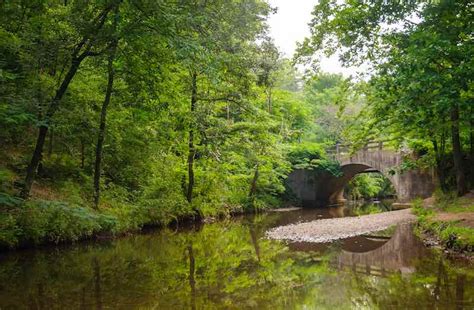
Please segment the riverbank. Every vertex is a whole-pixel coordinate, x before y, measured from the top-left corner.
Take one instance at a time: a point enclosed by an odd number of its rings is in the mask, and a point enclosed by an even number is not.
[[[87,240],[118,238],[130,234],[139,233],[148,228],[159,228],[191,222],[212,220],[243,213],[242,209],[221,209],[221,212],[196,218],[196,214],[190,207],[177,210],[170,210],[164,207],[142,204],[135,204],[123,202],[104,206],[99,209],[90,208],[86,205],[63,201],[32,199],[26,201],[0,192],[0,251],[49,245],[67,244]]]
[[[277,200],[273,197],[273,201],[268,201],[259,196],[252,201],[245,200],[246,196],[230,199],[230,192],[222,192],[225,198],[214,199],[201,192],[197,194],[192,203],[188,202],[181,189],[170,190],[168,185],[158,188],[146,187],[139,191],[131,191],[126,187],[110,183],[104,184],[99,206],[94,208],[92,193],[94,194],[92,177],[72,166],[64,167],[57,163],[45,163],[42,176],[34,182],[28,199],[22,199],[18,197],[24,178],[21,160],[26,150],[10,149],[0,154],[0,251],[54,244],[72,243],[83,240],[108,239],[139,232],[148,227],[157,228],[196,220],[211,221],[261,209],[274,207]]]
[[[441,247],[448,255],[466,258],[471,261],[474,261],[474,191],[471,192],[460,198],[449,196],[434,197],[423,200],[418,200],[414,202],[414,212],[417,216],[418,228],[425,242],[429,246],[436,246]]]
[[[49,244],[71,243],[82,240],[98,238],[109,238],[139,231],[146,225],[159,225],[166,224],[163,217],[152,213],[151,210],[131,205],[126,208],[109,208],[98,210],[83,206],[61,201],[33,200],[23,201],[10,196],[0,195],[3,202],[8,201],[1,206],[0,219],[0,250],[30,247]]]
[[[386,229],[393,225],[415,221],[416,217],[411,213],[411,209],[405,209],[403,210],[395,211],[351,217],[326,219],[277,227],[267,232],[267,237],[272,239],[305,242],[323,243],[369,233]]]

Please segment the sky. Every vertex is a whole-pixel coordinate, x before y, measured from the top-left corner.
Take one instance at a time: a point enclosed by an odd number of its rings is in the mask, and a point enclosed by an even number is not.
[[[270,35],[274,38],[275,44],[279,47],[281,52],[287,57],[291,58],[296,48],[296,42],[301,41],[306,37],[310,35],[310,30],[308,24],[311,20],[311,13],[314,6],[319,1],[315,0],[269,0],[270,6],[278,8],[278,12],[270,17],[269,21],[270,29]],[[322,59],[320,64],[322,71],[333,73],[341,73],[345,76],[355,75],[357,68],[343,68],[339,62],[336,55],[329,58]]]

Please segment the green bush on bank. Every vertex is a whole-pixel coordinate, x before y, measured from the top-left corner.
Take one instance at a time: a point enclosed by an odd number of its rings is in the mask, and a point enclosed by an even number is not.
[[[91,237],[101,232],[111,232],[117,224],[117,219],[109,215],[97,213],[90,209],[78,206],[73,206],[63,202],[53,201],[28,201],[9,208],[3,209],[0,215],[0,247],[16,247],[31,244],[35,245],[45,243],[59,243],[69,241],[75,241]]]
[[[147,225],[165,225],[177,217],[176,215],[166,214],[166,210],[161,210],[155,205],[135,205],[116,202],[113,207],[106,207],[98,211],[85,207],[66,202],[56,201],[33,200],[25,202],[17,198],[4,194],[0,194],[0,248],[12,248],[49,243],[73,242],[101,235],[114,235],[130,231],[136,231]]]
[[[413,209],[418,218],[418,226],[423,231],[432,234],[438,238],[446,248],[452,249],[456,251],[474,252],[474,229],[468,227],[460,226],[458,221],[443,221],[435,220],[436,213],[434,209],[430,208],[430,209],[423,207],[423,203],[421,199],[418,199],[413,202]],[[456,204],[456,200],[453,200],[451,206],[446,199],[441,200],[436,200],[442,204],[436,206],[442,207],[442,211],[451,210],[451,208],[457,209]]]

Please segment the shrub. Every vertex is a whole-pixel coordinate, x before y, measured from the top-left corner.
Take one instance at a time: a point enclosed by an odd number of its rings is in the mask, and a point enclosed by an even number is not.
[[[87,208],[68,205],[62,202],[52,202],[40,201],[27,204],[21,213],[18,222],[25,234],[23,238],[28,239],[34,243],[49,242],[53,242],[57,243],[67,241],[75,241],[93,236],[94,234],[111,229],[115,226],[113,217],[97,213],[92,210]]]
[[[18,243],[18,238],[20,234],[21,229],[17,225],[16,219],[10,214],[1,212],[0,215],[0,248],[5,247],[11,247],[9,248],[15,247]]]
[[[446,247],[454,250],[471,252],[474,251],[474,229],[457,225],[458,223],[455,221],[446,222],[438,221],[434,221],[432,222],[428,222],[424,225],[425,229],[437,235]]]
[[[117,226],[117,219],[110,215],[98,213],[90,209],[56,201],[30,201],[15,207],[2,210],[0,230],[0,247],[10,247],[19,246],[27,244],[38,244],[50,242],[57,243],[69,241],[75,241],[91,237],[102,232],[110,232],[115,230]]]
[[[327,157],[323,148],[320,144],[312,143],[303,143],[292,146],[288,154],[288,158],[291,163],[295,169],[306,169],[315,170],[318,172],[326,172],[331,174],[335,176],[341,176],[342,174],[339,163],[335,161],[328,158]]]
[[[51,178],[63,180],[72,178],[77,179],[81,176],[81,168],[77,165],[77,160],[74,156],[67,154],[56,154],[54,153],[49,156],[45,156],[42,161],[43,165],[43,171],[42,173]]]
[[[0,167],[0,191],[4,191],[11,190],[13,187],[13,182],[15,177],[14,173],[9,170],[5,169]]]
[[[0,192],[0,207],[5,208],[9,208],[18,206],[22,204],[23,202],[23,200],[19,198],[9,195],[10,194]]]

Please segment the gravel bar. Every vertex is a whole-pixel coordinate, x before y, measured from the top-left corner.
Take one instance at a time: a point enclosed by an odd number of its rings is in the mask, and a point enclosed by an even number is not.
[[[369,233],[386,229],[393,225],[415,221],[416,217],[411,213],[411,209],[404,209],[402,210],[394,211],[375,214],[365,215],[357,217],[351,217],[324,219],[301,223],[277,227],[266,232],[267,237],[272,239],[305,242],[323,243]]]

